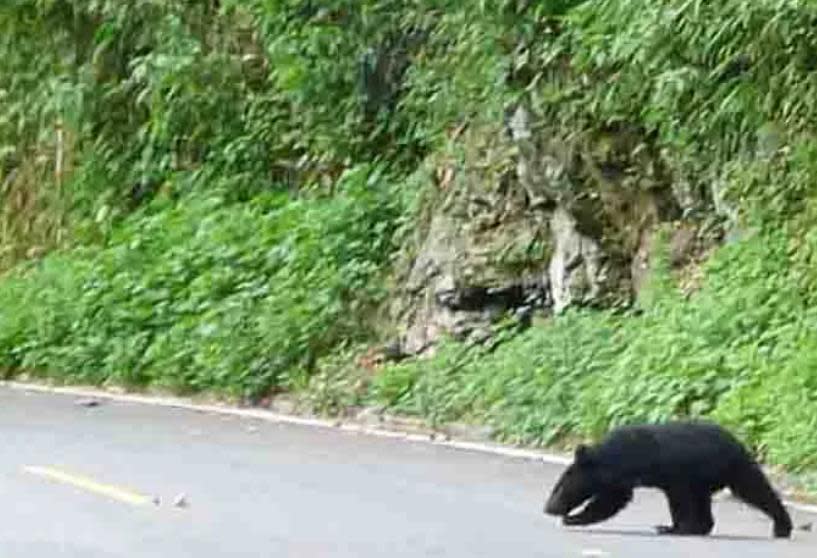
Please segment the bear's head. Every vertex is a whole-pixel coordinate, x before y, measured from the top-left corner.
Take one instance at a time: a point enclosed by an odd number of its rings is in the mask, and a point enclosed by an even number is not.
[[[596,472],[591,448],[580,444],[575,451],[574,461],[563,473],[551,492],[544,509],[545,514],[557,516],[565,516],[601,491],[601,480]]]

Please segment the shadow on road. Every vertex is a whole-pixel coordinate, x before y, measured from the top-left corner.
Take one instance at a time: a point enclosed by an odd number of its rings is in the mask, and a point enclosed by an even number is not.
[[[659,535],[655,530],[623,529],[585,528],[583,529],[569,529],[571,532],[605,536],[645,537],[666,539],[667,538],[685,538],[683,539],[695,538],[734,541],[760,541],[769,540],[769,537],[720,534],[704,536]]]

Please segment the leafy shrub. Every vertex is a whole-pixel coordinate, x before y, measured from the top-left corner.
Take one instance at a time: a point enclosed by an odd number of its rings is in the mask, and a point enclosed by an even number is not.
[[[812,364],[815,355],[814,312],[807,309],[802,292],[789,278],[788,236],[785,231],[768,230],[722,248],[707,264],[708,281],[689,301],[680,296],[674,284],[658,279],[656,289],[662,291],[637,316],[605,312],[572,312],[527,332],[486,355],[456,344],[445,345],[433,359],[388,366],[374,382],[372,393],[375,400],[399,410],[427,417],[434,422],[462,419],[492,424],[500,437],[517,442],[549,444],[578,435],[595,437],[620,424],[643,421],[663,421],[671,418],[713,416],[734,427],[746,440],[773,462],[801,468],[814,465],[814,446],[804,441],[817,420],[814,404],[817,375]]]
[[[256,395],[281,384],[299,367],[311,367],[317,357],[332,350],[339,341],[365,337],[367,309],[384,295],[378,275],[391,250],[391,235],[398,207],[389,201],[382,175],[360,167],[342,178],[336,197],[291,199],[283,195],[265,195],[245,204],[227,205],[217,198],[190,199],[186,204],[138,215],[116,230],[107,245],[52,256],[0,283],[0,340],[3,367],[8,371],[27,371],[88,382],[112,381],[130,384],[158,384],[180,390],[212,389],[240,395]]]
[[[180,390],[213,389],[252,397],[284,386],[308,391],[313,409],[334,413],[365,398],[438,422],[460,419],[488,422],[507,440],[548,444],[577,435],[593,436],[621,422],[707,415],[726,421],[769,460],[803,469],[814,465],[814,305],[817,300],[815,204],[817,177],[814,3],[804,0],[681,2],[674,0],[555,0],[539,2],[467,0],[409,3],[392,0],[224,0],[220,2],[17,0],[0,5],[0,110],[0,264],[3,268],[54,247],[73,247],[17,269],[0,279],[0,366],[7,375],[27,371],[76,381],[164,385]],[[576,144],[595,131],[625,126],[664,158],[675,180],[749,232],[740,241],[725,247],[707,264],[704,288],[687,300],[678,295],[672,275],[660,259],[637,314],[574,311],[489,351],[445,343],[433,360],[389,365],[366,389],[342,350],[370,336],[369,312],[385,293],[381,283],[398,225],[405,237],[429,215],[427,206],[403,213],[403,205],[433,203],[420,193],[434,181],[419,164],[449,136],[478,117],[498,127],[510,102],[529,103],[550,138]],[[375,162],[389,170],[396,187],[384,188],[385,176],[369,169]]]

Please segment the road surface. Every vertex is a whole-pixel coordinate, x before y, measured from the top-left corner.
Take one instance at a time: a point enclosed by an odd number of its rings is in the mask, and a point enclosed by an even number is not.
[[[670,538],[653,536],[651,526],[669,520],[661,493],[640,490],[631,506],[614,519],[590,529],[568,530],[541,513],[544,495],[561,470],[558,466],[365,435],[110,401],[92,409],[78,406],[74,397],[0,389],[0,557],[171,557],[390,557],[614,557],[643,558],[664,557],[729,558],[817,556],[817,533],[797,531],[792,541],[770,539],[771,524],[764,516],[730,500],[715,504],[716,533],[710,538]],[[792,512],[796,525],[814,520],[805,513]]]

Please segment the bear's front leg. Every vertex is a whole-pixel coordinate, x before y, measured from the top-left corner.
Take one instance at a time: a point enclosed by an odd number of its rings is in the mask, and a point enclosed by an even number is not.
[[[714,521],[711,511],[711,495],[708,490],[685,487],[674,487],[665,491],[668,501],[673,524],[669,526],[656,526],[657,533],[663,535],[708,535],[714,526]]]

